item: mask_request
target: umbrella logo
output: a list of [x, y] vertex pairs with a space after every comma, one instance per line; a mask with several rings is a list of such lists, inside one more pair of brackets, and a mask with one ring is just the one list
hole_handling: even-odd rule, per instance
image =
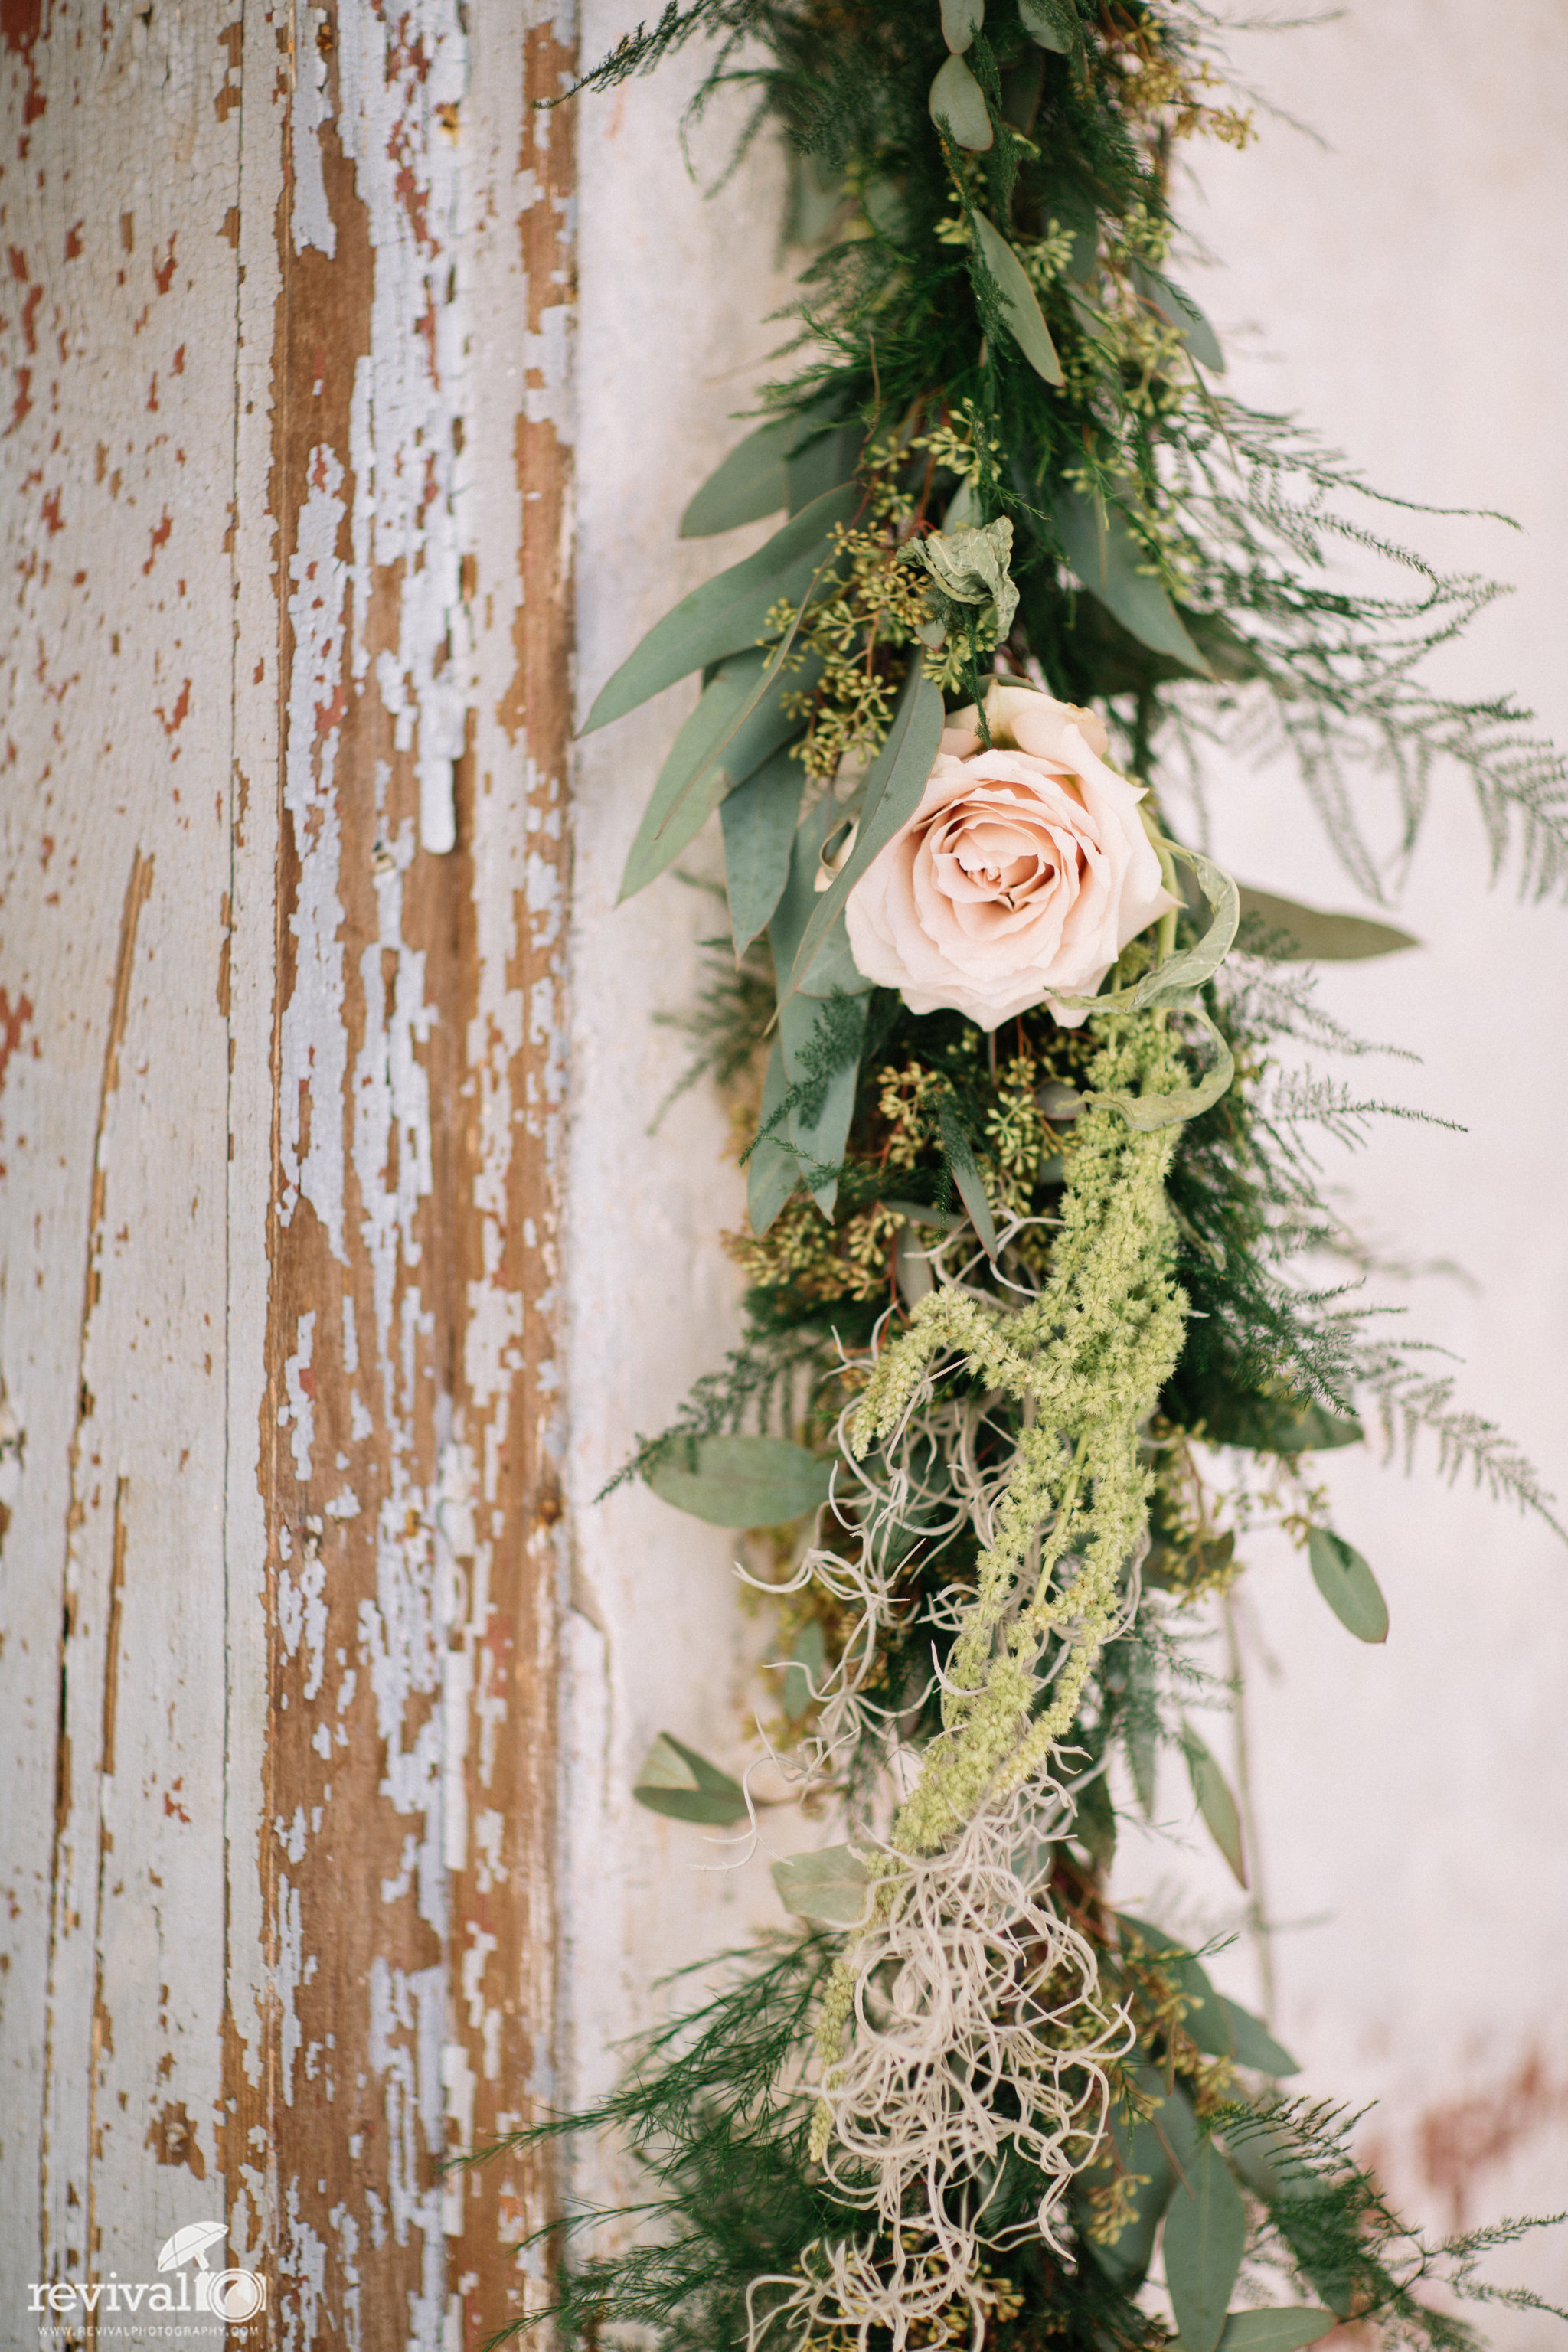
[[210, 2250], [226, 2242], [226, 2223], [198, 2221], [185, 2225], [172, 2234], [160, 2251], [157, 2266], [162, 2274], [180, 2271], [193, 2261], [196, 2266], [193, 2285], [195, 2308], [210, 2311], [226, 2321], [245, 2321], [258, 2315], [266, 2305], [266, 2282], [256, 2273], [233, 2267], [214, 2272], [207, 2259]]

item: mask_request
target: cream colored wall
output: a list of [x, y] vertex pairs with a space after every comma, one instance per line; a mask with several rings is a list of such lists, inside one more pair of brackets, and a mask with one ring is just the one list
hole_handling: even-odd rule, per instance
[[[1246, 1606], [1256, 1785], [1284, 2038], [1305, 2058], [1310, 2089], [1381, 2105], [1362, 2128], [1400, 2191], [1438, 2223], [1561, 2203], [1568, 2176], [1568, 2043], [1558, 1998], [1568, 1927], [1567, 1555], [1549, 1532], [1435, 1476], [1429, 1445], [1409, 1478], [1361, 1455], [1328, 1465], [1337, 1525], [1373, 1560], [1394, 1612], [1388, 1648], [1363, 1651], [1331, 1619], [1297, 1558], [1258, 1544]], [[1247, 43], [1244, 68], [1330, 143], [1269, 123], [1249, 153], [1203, 151], [1184, 213], [1226, 268], [1191, 275], [1233, 352], [1230, 387], [1263, 406], [1296, 406], [1385, 488], [1412, 499], [1495, 505], [1521, 517], [1523, 538], [1484, 525], [1391, 519], [1447, 566], [1495, 569], [1521, 593], [1485, 616], [1441, 674], [1459, 691], [1513, 687], [1568, 740], [1560, 619], [1568, 589], [1568, 483], [1557, 455], [1558, 390], [1568, 344], [1559, 229], [1568, 212], [1568, 22], [1552, 0], [1510, 8], [1505, 42], [1455, 0], [1362, 0], [1331, 26]], [[632, 1489], [591, 1510], [591, 1492], [731, 1340], [735, 1285], [714, 1239], [741, 1204], [712, 1103], [688, 1096], [648, 1146], [644, 1130], [679, 1063], [679, 1043], [647, 1014], [689, 1001], [702, 908], [672, 880], [616, 913], [613, 894], [639, 806], [691, 688], [583, 747], [577, 798], [571, 1272], [578, 1607], [574, 1618], [572, 1980], [579, 2088], [608, 2079], [610, 2042], [649, 2013], [652, 1976], [776, 1916], [763, 1867], [703, 1877], [700, 1836], [639, 1812], [626, 1792], [647, 1738], [665, 1725], [732, 1765], [750, 1685], [725, 1539]], [[1354, 1160], [1330, 1150], [1325, 1171], [1373, 1238], [1415, 1259], [1454, 1259], [1474, 1278], [1432, 1277], [1398, 1290], [1411, 1328], [1456, 1351], [1458, 1398], [1499, 1421], [1568, 1493], [1568, 1223], [1563, 1216], [1562, 1015], [1568, 989], [1568, 917], [1487, 887], [1486, 845], [1462, 782], [1442, 777], [1401, 909], [1423, 951], [1330, 977], [1323, 999], [1349, 1024], [1415, 1048], [1425, 1066], [1358, 1065], [1352, 1077], [1467, 1125], [1468, 1134], [1387, 1125]], [[779, 191], [776, 161], [763, 151], [711, 202], [683, 173], [675, 131], [689, 78], [680, 67], [583, 106], [579, 556], [582, 704], [673, 596], [731, 556], [731, 542], [679, 547], [673, 531], [689, 492], [742, 427], [730, 423], [770, 345]], [[1357, 905], [1289, 775], [1215, 765], [1209, 785], [1216, 848], [1247, 879], [1326, 905]], [[1180, 1865], [1197, 1924], [1224, 1924], [1236, 1908], [1170, 1774], [1162, 1799], [1191, 1856], [1124, 1853], [1129, 1896]], [[1568, 2234], [1510, 2259], [1508, 2273], [1568, 2291]], [[584, 54], [601, 55], [632, 14], [595, 0]], [[1533, 2347], [1548, 2323], [1502, 2317], [1497, 2341]], [[1239, 1948], [1217, 1971], [1255, 1998], [1251, 1960]], [[694, 142], [706, 170], [723, 156], [717, 129]]]
[[[1436, 1478], [1428, 1441], [1411, 1476], [1357, 1453], [1326, 1466], [1338, 1526], [1374, 1563], [1393, 1612], [1386, 1651], [1353, 1644], [1323, 1608], [1299, 1559], [1259, 1551], [1248, 1588], [1258, 1790], [1285, 2039], [1305, 2061], [1308, 2088], [1378, 2107], [1361, 2130], [1400, 2196], [1444, 2227], [1568, 2202], [1568, 2036], [1561, 1999], [1568, 1930], [1568, 1553], [1548, 1529]], [[1513, 690], [1567, 744], [1568, 477], [1559, 446], [1568, 306], [1558, 235], [1568, 212], [1568, 14], [1544, 0], [1485, 21], [1453, 0], [1359, 0], [1331, 26], [1247, 44], [1243, 68], [1329, 145], [1270, 125], [1249, 153], [1206, 152], [1187, 216], [1226, 265], [1200, 282], [1237, 358], [1231, 384], [1260, 407], [1296, 407], [1384, 489], [1410, 499], [1500, 509], [1524, 527], [1389, 516], [1385, 524], [1453, 571], [1473, 569], [1514, 583], [1435, 673], [1457, 695]], [[1352, 1082], [1465, 1124], [1465, 1135], [1386, 1124], [1358, 1157], [1330, 1151], [1324, 1169], [1371, 1239], [1414, 1261], [1451, 1260], [1469, 1275], [1373, 1286], [1415, 1333], [1455, 1352], [1456, 1400], [1501, 1423], [1568, 1505], [1568, 1233], [1562, 1034], [1568, 1003], [1568, 917], [1560, 904], [1520, 903], [1512, 867], [1489, 890], [1487, 845], [1464, 781], [1436, 777], [1427, 827], [1399, 905], [1423, 951], [1326, 978], [1322, 1000], [1348, 1026], [1415, 1049], [1424, 1066], [1357, 1065]], [[1215, 849], [1245, 877], [1324, 904], [1356, 904], [1286, 777], [1233, 768], [1213, 782]], [[1568, 2302], [1568, 2230], [1494, 2265]], [[1495, 2341], [1527, 2348], [1557, 2340], [1552, 2322], [1499, 2315]], [[1385, 814], [1391, 796], [1369, 777], [1365, 801]]]
[[[697, 697], [691, 682], [582, 745], [577, 759], [573, 935], [572, 1151], [568, 1187], [574, 1570], [568, 1631], [567, 1981], [575, 2087], [586, 2096], [614, 2079], [614, 2044], [652, 2013], [652, 1979], [664, 1969], [740, 1943], [776, 1910], [764, 1869], [703, 1872], [726, 1856], [696, 1831], [648, 1815], [629, 1798], [637, 1766], [657, 1731], [668, 1727], [729, 1767], [740, 1760], [752, 1631], [738, 1614], [729, 1537], [674, 1512], [636, 1484], [594, 1504], [640, 1433], [653, 1434], [735, 1337], [737, 1284], [716, 1236], [742, 1215], [743, 1179], [722, 1157], [723, 1121], [708, 1089], [689, 1092], [647, 1132], [686, 1061], [683, 1040], [650, 1016], [689, 1007], [699, 979], [695, 939], [721, 928], [723, 909], [671, 877], [617, 910], [619, 876], [640, 810], [674, 731]], [[584, 103], [581, 123], [579, 418], [579, 704], [582, 710], [637, 638], [683, 592], [767, 536], [765, 524], [717, 542], [677, 542], [683, 503], [743, 425], [725, 420], [749, 402], [775, 335], [763, 318], [788, 291], [773, 272], [782, 182], [774, 156], [761, 156], [710, 204], [684, 171], [676, 129], [692, 78], [680, 61], [664, 76]], [[584, 57], [604, 54], [623, 19], [595, 5], [584, 25]], [[710, 168], [723, 162], [734, 110], [693, 151]]]

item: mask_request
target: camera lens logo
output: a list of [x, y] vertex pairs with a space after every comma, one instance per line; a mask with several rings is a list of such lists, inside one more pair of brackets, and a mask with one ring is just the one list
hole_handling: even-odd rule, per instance
[[175, 2231], [163, 2245], [157, 2259], [160, 2273], [179, 2271], [193, 2261], [197, 2266], [192, 2281], [195, 2308], [210, 2312], [226, 2321], [238, 2322], [253, 2318], [266, 2307], [266, 2283], [257, 2273], [236, 2268], [213, 2272], [207, 2259], [209, 2250], [226, 2242], [226, 2225], [220, 2222], [194, 2222]]

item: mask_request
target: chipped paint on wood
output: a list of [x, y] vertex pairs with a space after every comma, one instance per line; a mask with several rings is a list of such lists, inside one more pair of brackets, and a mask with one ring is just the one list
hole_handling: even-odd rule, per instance
[[570, 136], [565, 117], [532, 112], [571, 64], [570, 26], [506, 6], [139, 8], [93, 18], [55, 3], [8, 57], [0, 194], [16, 284], [3, 323], [8, 548], [20, 592], [8, 641], [4, 1150], [14, 1181], [1, 1343], [5, 1571], [26, 1560], [27, 1594], [0, 1656], [23, 1747], [4, 2036], [8, 2123], [0, 2144], [7, 2276], [136, 2276], [179, 2222], [224, 2208], [233, 2259], [268, 2275], [276, 2343], [478, 2345], [529, 2293], [512, 2245], [549, 2208], [548, 2175], [512, 2164], [442, 2182], [442, 2158], [485, 2143], [553, 2087], [554, 1661], [563, 1390], [557, 1356], [569, 658]]

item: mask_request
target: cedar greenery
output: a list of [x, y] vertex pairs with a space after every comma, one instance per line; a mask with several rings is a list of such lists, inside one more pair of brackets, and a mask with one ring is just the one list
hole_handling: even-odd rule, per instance
[[[837, 1814], [847, 1843], [774, 1874], [797, 1926], [715, 1966], [718, 1981], [628, 2053], [620, 2087], [594, 2110], [535, 2122], [521, 2140], [616, 2133], [648, 2173], [647, 2204], [552, 2224], [552, 2316], [574, 2340], [645, 2330], [671, 2352], [904, 2352], [904, 2347], [1155, 2347], [1178, 2341], [1148, 2278], [1157, 2252], [1185, 2352], [1305, 2343], [1351, 2315], [1393, 2344], [1468, 2352], [1479, 2341], [1444, 2296], [1549, 2308], [1476, 2273], [1526, 2222], [1433, 2242], [1402, 2222], [1349, 2145], [1354, 2118], [1278, 2092], [1295, 2062], [1172, 1937], [1111, 1906], [1115, 1756], [1147, 1816], [1161, 1748], [1182, 1755], [1215, 1839], [1241, 1873], [1238, 1811], [1190, 1717], [1226, 1697], [1199, 1656], [1194, 1604], [1229, 1587], [1247, 1533], [1268, 1513], [1382, 1607], [1367, 1564], [1330, 1531], [1312, 1457], [1381, 1427], [1390, 1451], [1435, 1434], [1440, 1469], [1549, 1514], [1531, 1466], [1321, 1265], [1366, 1257], [1321, 1199], [1321, 1148], [1359, 1144], [1373, 1118], [1427, 1115], [1301, 1066], [1300, 1053], [1371, 1054], [1321, 1014], [1283, 939], [1146, 805], [1168, 889], [1190, 868], [1201, 883], [1126, 949], [1076, 1027], [1037, 1004], [987, 1036], [952, 1009], [919, 1014], [854, 966], [842, 907], [877, 846], [916, 804], [948, 707], [968, 700], [988, 745], [987, 672], [1099, 709], [1138, 780], [1194, 782], [1216, 737], [1287, 743], [1346, 869], [1374, 898], [1390, 881], [1359, 827], [1343, 779], [1359, 763], [1392, 779], [1404, 862], [1445, 764], [1469, 775], [1493, 855], [1539, 894], [1568, 880], [1564, 768], [1509, 700], [1456, 702], [1426, 685], [1422, 665], [1498, 591], [1436, 572], [1382, 527], [1394, 509], [1295, 423], [1228, 400], [1214, 330], [1172, 278], [1171, 159], [1183, 137], [1250, 138], [1198, 0], [673, 0], [577, 85], [602, 92], [700, 37], [713, 44], [692, 112], [739, 83], [794, 157], [795, 225], [818, 248], [802, 278], [794, 368], [769, 389], [767, 421], [692, 504], [693, 530], [790, 510], [783, 542], [695, 593], [616, 673], [590, 725], [701, 667], [705, 696], [667, 764], [627, 872], [639, 887], [722, 805], [732, 927], [693, 1013], [687, 1085], [711, 1075], [735, 1106], [752, 1219], [726, 1242], [748, 1276], [744, 1338], [621, 1473], [718, 1518], [734, 1463], [832, 1462], [832, 1496], [805, 1523], [771, 1529], [769, 1588], [793, 1661], [764, 1740], [787, 1781]], [[679, 1742], [637, 1791], [664, 1812], [712, 1821], [738, 1783], [674, 1784]], [[1404, 574], [1405, 593], [1346, 591], [1330, 568], [1346, 548]], [[620, 2252], [577, 2252], [580, 2231], [609, 2218], [643, 2224]], [[1257, 1467], [1220, 1495], [1214, 1448]], [[1282, 2293], [1313, 2298], [1256, 2334]]]

